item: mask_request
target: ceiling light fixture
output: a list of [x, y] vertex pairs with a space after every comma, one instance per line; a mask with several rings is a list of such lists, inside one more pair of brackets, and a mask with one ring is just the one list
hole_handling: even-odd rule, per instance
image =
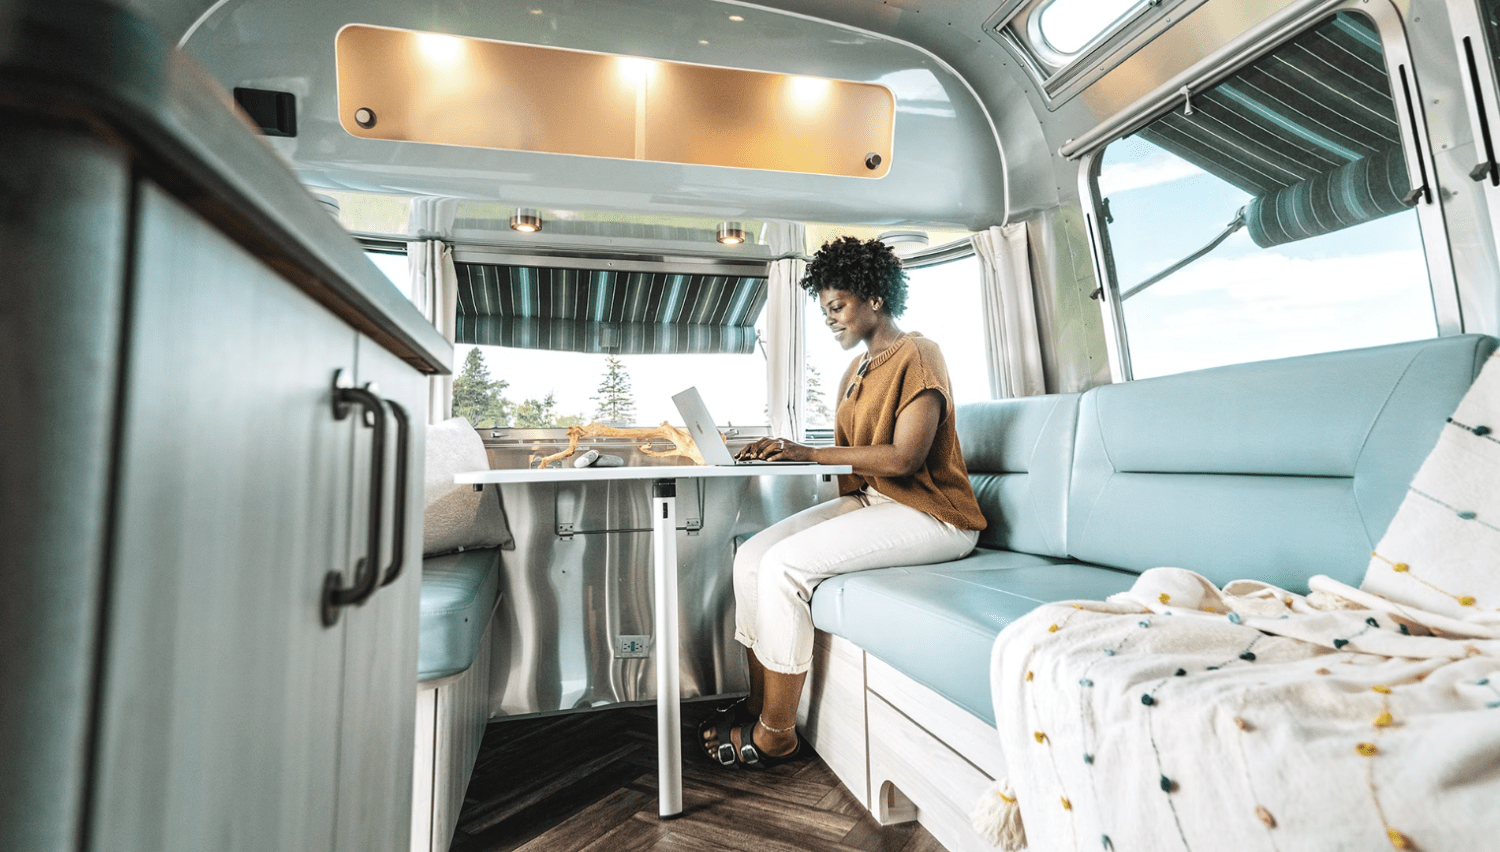
[[317, 193], [313, 193], [313, 196], [332, 216], [337, 221], [340, 217], [340, 204], [337, 199], [327, 195]]
[[902, 258], [918, 253], [929, 245], [928, 235], [924, 231], [912, 230], [895, 230], [882, 233], [876, 238], [881, 242], [889, 246], [895, 254]]
[[534, 233], [542, 230], [542, 220], [537, 210], [523, 207], [516, 210], [509, 223], [511, 229], [522, 233]]
[[727, 245], [737, 245], [745, 243], [749, 240], [749, 233], [742, 228], [741, 223], [737, 222], [726, 221], [719, 223], [716, 234], [716, 239], [719, 243]]

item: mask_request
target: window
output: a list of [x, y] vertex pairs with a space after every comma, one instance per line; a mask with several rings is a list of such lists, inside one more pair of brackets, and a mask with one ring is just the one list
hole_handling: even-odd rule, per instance
[[457, 285], [455, 412], [478, 426], [493, 425], [520, 428], [560, 427], [597, 421], [619, 426], [648, 426], [681, 421], [670, 396], [696, 385], [713, 416], [724, 426], [764, 426], [767, 422], [765, 356], [755, 341], [763, 335], [766, 286], [763, 263], [626, 270], [604, 263], [594, 270], [570, 261], [568, 266], [538, 266], [473, 257], [456, 261]]
[[[906, 311], [896, 322], [902, 330], [920, 332], [941, 347], [948, 368], [954, 398], [957, 403], [989, 399], [989, 387], [980, 291], [981, 279], [977, 258], [971, 254], [950, 262], [908, 269], [908, 297]], [[839, 383], [848, 365], [863, 353], [862, 346], [848, 352], [839, 348], [824, 324], [820, 308], [813, 302], [806, 313], [806, 350], [808, 397], [804, 410], [804, 426], [810, 430], [832, 430]]]
[[1037, 22], [1040, 34], [1050, 48], [1065, 57], [1077, 54], [1134, 10], [1148, 4], [1143, 0], [1053, 0], [1042, 8]]
[[[766, 360], [758, 348], [753, 353], [675, 354], [608, 354], [460, 344], [455, 347], [454, 414], [468, 417], [475, 427], [496, 425], [517, 428], [553, 428], [599, 421], [622, 426], [654, 426], [666, 421], [676, 424], [682, 422], [670, 396], [695, 385], [720, 426], [742, 427], [767, 425]], [[755, 326], [763, 337], [764, 317]], [[490, 382], [488, 394], [482, 382]]]
[[1105, 149], [1099, 181], [1116, 282], [1120, 290], [1132, 376], [1140, 378], [1227, 364], [1423, 338], [1437, 333], [1432, 294], [1382, 52], [1373, 26], [1361, 15], [1341, 13], [1207, 91], [1192, 94], [1192, 115], [1179, 108]]
[[368, 250], [364, 253], [371, 261], [391, 282], [394, 286], [410, 299], [410, 271], [406, 254], [387, 251], [374, 251]]

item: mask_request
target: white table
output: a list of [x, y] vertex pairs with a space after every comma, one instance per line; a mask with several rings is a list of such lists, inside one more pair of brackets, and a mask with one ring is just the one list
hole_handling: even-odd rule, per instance
[[848, 465], [761, 464], [726, 467], [702, 466], [652, 466], [485, 470], [456, 474], [454, 482], [481, 487], [486, 484], [587, 482], [633, 480], [652, 483], [653, 540], [657, 668], [658, 756], [660, 787], [659, 814], [665, 818], [678, 816], [682, 812], [679, 659], [675, 496], [677, 479], [743, 478], [753, 476], [793, 476], [850, 474]]

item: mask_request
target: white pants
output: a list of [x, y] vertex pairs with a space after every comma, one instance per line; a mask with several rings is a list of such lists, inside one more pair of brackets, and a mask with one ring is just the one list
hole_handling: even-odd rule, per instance
[[883, 567], [930, 564], [959, 559], [973, 550], [979, 532], [959, 529], [928, 514], [896, 502], [874, 490], [868, 489], [814, 506], [781, 521], [755, 535], [739, 548], [735, 558], [736, 640], [751, 650], [766, 669], [787, 675], [808, 671], [811, 662], [814, 635], [809, 602], [815, 587], [824, 579], [844, 573]]

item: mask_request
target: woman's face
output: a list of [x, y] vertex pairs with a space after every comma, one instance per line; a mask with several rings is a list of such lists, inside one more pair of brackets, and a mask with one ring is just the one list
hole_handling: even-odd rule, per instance
[[861, 300], [853, 293], [846, 290], [829, 288], [819, 292], [819, 303], [827, 324], [841, 348], [847, 350], [868, 339], [878, 326], [879, 316], [877, 308], [882, 301], [879, 297], [869, 300]]

